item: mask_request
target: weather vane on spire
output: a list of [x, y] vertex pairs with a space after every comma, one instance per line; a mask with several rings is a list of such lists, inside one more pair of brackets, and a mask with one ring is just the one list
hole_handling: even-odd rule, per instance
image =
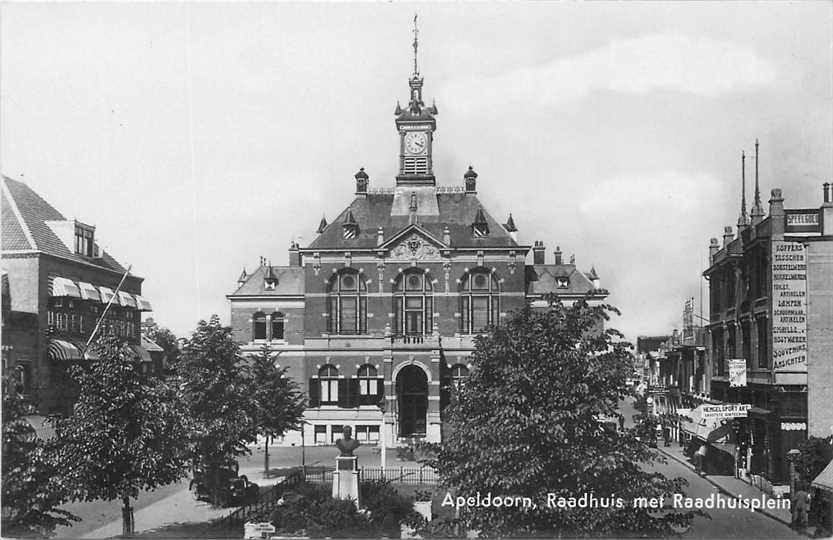
[[417, 76], [419, 74], [417, 61], [418, 35], [419, 31], [417, 27], [417, 15], [416, 13], [413, 20], [414, 26], [413, 30], [414, 38], [413, 44], [414, 54], [414, 75]]

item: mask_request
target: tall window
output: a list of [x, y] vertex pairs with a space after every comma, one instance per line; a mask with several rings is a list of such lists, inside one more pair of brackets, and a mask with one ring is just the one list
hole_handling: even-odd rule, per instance
[[724, 374], [725, 356], [723, 339], [723, 330], [715, 328], [711, 331], [712, 339], [713, 367], [713, 376], [721, 376]]
[[75, 226], [75, 252], [78, 254], [91, 257], [94, 255], [94, 250], [93, 231], [83, 227]]
[[415, 335], [430, 334], [433, 330], [433, 289], [430, 279], [430, 275], [420, 270], [412, 270], [404, 273], [399, 276], [394, 285], [394, 304], [393, 308], [395, 333], [399, 335]]
[[322, 404], [336, 404], [338, 401], [338, 369], [334, 366], [328, 364], [319, 368], [320, 402]]
[[378, 392], [378, 386], [380, 382], [377, 377], [377, 370], [373, 365], [365, 364], [358, 369], [359, 390], [360, 396], [376, 396]]
[[266, 317], [265, 313], [261, 312], [256, 312], [253, 316], [253, 339], [258, 340], [266, 340], [266, 329], [267, 331]]
[[478, 332], [490, 324], [495, 325], [499, 324], [499, 284], [493, 273], [483, 269], [473, 271], [465, 275], [460, 285], [460, 332], [466, 334]]
[[757, 363], [759, 368], [765, 368], [769, 367], [769, 352], [768, 345], [767, 318], [764, 316], [760, 316], [756, 319], [757, 341]]
[[356, 270], [343, 270], [331, 279], [328, 289], [328, 310], [329, 316], [327, 328], [330, 333], [339, 334], [361, 334], [366, 333], [367, 305], [366, 295], [367, 291], [365, 282]]
[[276, 340], [280, 340], [284, 339], [284, 320], [285, 322], [284, 314], [280, 312], [274, 312], [271, 316], [271, 339]]
[[741, 321], [742, 354], [742, 356], [749, 366], [752, 360], [751, 355], [751, 321], [748, 319]]
[[460, 364], [455, 364], [451, 369], [451, 375], [452, 383], [455, 389], [459, 390], [469, 376], [469, 372], [468, 368], [464, 365]]

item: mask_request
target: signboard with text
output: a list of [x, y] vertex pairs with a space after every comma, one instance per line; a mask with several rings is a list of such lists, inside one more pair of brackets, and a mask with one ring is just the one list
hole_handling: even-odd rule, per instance
[[712, 405], [702, 405], [702, 419], [723, 419], [743, 417], [747, 417], [748, 411], [751, 407], [751, 404], [746, 404], [728, 403], [730, 404]]
[[807, 365], [806, 348], [807, 325], [806, 320], [806, 247], [799, 242], [773, 241], [772, 267], [772, 367], [775, 372], [796, 372], [805, 373]]
[[729, 379], [729, 387], [742, 387], [747, 385], [747, 374], [746, 359], [728, 359]]
[[795, 210], [787, 210], [785, 217], [785, 233], [791, 234], [814, 233], [821, 233], [821, 226], [820, 213], [818, 209], [799, 209]]

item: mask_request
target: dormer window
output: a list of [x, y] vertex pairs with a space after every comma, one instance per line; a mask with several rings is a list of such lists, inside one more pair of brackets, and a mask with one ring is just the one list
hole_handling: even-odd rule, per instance
[[78, 225], [75, 226], [75, 253], [81, 255], [89, 257], [94, 257], [94, 235], [92, 229]]
[[557, 287], [562, 289], [570, 287], [569, 286], [569, 278], [565, 277], [557, 277], [556, 280], [556, 285]]

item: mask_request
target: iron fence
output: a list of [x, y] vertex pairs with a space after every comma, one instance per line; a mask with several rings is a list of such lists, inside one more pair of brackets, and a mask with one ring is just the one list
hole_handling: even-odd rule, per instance
[[[359, 477], [360, 481], [376, 481], [384, 479], [396, 484], [419, 485], [435, 485], [439, 483], [439, 478], [434, 469], [427, 467], [399, 467], [387, 468], [383, 471], [382, 467], [364, 467], [359, 469]], [[333, 469], [326, 469], [310, 470], [308, 469], [306, 473], [306, 480], [311, 483], [324, 484], [331, 484], [333, 480]]]

